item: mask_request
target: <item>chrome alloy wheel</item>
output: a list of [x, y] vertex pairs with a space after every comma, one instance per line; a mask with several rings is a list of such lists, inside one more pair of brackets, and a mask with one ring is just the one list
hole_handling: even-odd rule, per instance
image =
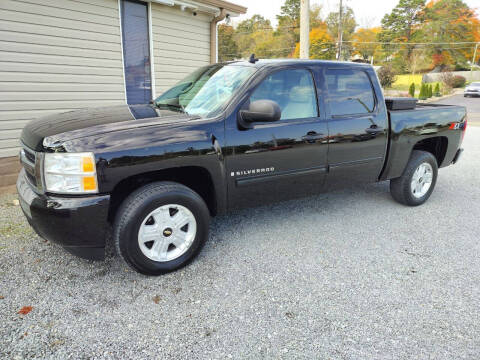
[[418, 166], [414, 173], [412, 177], [411, 184], [411, 190], [414, 197], [419, 198], [423, 197], [429, 190], [431, 186], [433, 179], [433, 168], [429, 163], [425, 162]]
[[174, 260], [184, 254], [190, 247], [195, 239], [197, 228], [197, 224], [193, 213], [187, 208], [181, 205], [173, 204], [170, 204], [159, 207], [146, 216], [140, 227], [138, 235], [138, 240], [139, 246], [143, 254], [148, 258], [154, 261], [163, 262]]

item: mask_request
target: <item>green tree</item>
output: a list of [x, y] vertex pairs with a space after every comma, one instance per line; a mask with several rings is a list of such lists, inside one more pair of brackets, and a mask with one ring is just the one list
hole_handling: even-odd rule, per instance
[[444, 69], [449, 65], [457, 65], [467, 67], [467, 63], [471, 60], [471, 50], [461, 46], [446, 46], [442, 44], [435, 45], [435, 43], [456, 42], [471, 42], [475, 41], [475, 34], [479, 27], [477, 18], [474, 11], [467, 6], [462, 0], [439, 0], [430, 3], [426, 6], [421, 17], [422, 25], [421, 30], [424, 42], [430, 43], [435, 46], [429, 48], [433, 66]]
[[419, 99], [421, 100], [425, 100], [427, 98], [426, 93], [426, 85], [423, 83], [422, 83], [420, 88]]
[[[354, 14], [353, 9], [347, 6], [343, 7], [342, 22], [342, 33], [344, 41], [350, 41], [357, 25]], [[325, 21], [327, 25], [328, 31], [331, 37], [337, 41], [339, 32], [339, 28], [340, 18], [338, 10], [337, 12], [330, 12], [327, 17]], [[343, 47], [342, 57], [347, 59], [350, 55], [351, 51], [351, 47], [347, 46]]]
[[322, 19], [321, 15], [322, 7], [319, 5], [315, 4], [310, 7], [309, 16], [309, 20], [310, 30], [324, 25], [325, 23]]
[[[342, 27], [343, 39], [347, 41], [351, 39], [357, 25], [354, 14], [353, 9], [347, 6], [343, 8], [342, 21]], [[325, 21], [327, 24], [328, 30], [331, 36], [338, 39], [339, 25], [339, 12], [330, 12], [327, 17]]]
[[235, 31], [232, 26], [224, 24], [220, 24], [218, 27], [218, 61], [221, 62], [235, 59], [240, 56], [237, 44], [234, 39], [234, 35]]
[[435, 86], [434, 92], [434, 96], [438, 97], [441, 96], [439, 83], [437, 82]]
[[415, 97], [415, 84], [416, 83], [412, 82], [409, 88], [409, 93], [411, 97]]
[[234, 40], [237, 45], [240, 57], [245, 58], [249, 57], [253, 52], [258, 57], [271, 57], [270, 55], [271, 51], [270, 44], [273, 38], [273, 28], [269, 20], [260, 15], [256, 14], [250, 18], [246, 19], [239, 23], [235, 31]]
[[251, 33], [258, 30], [273, 30], [270, 20], [266, 19], [262, 16], [258, 14], [254, 14], [250, 19], [246, 19], [239, 23], [236, 29], [237, 33]]
[[390, 14], [386, 14], [381, 21], [382, 29], [378, 36], [379, 40], [386, 42], [399, 41], [408, 42], [414, 38], [416, 30], [421, 23], [421, 13], [425, 4], [425, 0], [400, 0], [396, 7], [394, 8]]
[[299, 20], [300, 16], [300, 0], [285, 0], [285, 4], [281, 6], [281, 12], [280, 16], [287, 16], [293, 20]]
[[[274, 41], [274, 49], [276, 49], [276, 55], [283, 57], [291, 55], [295, 46], [299, 42], [300, 34], [299, 28], [300, 20], [300, 0], [286, 0], [284, 4], [281, 8], [281, 14], [277, 16], [278, 23], [276, 31], [274, 33], [275, 38]], [[321, 6], [315, 5], [310, 8], [309, 18], [310, 28], [311, 30], [324, 24], [321, 17]]]
[[[425, 5], [425, 0], [400, 0], [391, 13], [385, 15], [381, 22], [382, 26], [382, 30], [377, 37], [379, 41], [387, 43], [392, 42], [402, 42], [406, 43], [411, 42], [419, 36], [418, 30], [422, 20], [421, 15]], [[412, 59], [413, 46], [407, 44], [400, 48], [396, 46], [385, 44], [383, 47], [387, 55], [393, 56], [398, 61], [393, 61], [398, 71], [403, 71], [410, 70]]]

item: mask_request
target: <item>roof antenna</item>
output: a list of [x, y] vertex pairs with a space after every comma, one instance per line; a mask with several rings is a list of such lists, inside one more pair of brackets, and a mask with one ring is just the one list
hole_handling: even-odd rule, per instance
[[255, 58], [255, 54], [252, 53], [249, 59], [249, 62], [253, 64], [259, 60], [258, 58]]

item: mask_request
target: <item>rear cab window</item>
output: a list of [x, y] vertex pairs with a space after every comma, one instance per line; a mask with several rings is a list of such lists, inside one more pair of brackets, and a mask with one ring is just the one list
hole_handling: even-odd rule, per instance
[[327, 101], [330, 111], [331, 117], [359, 115], [363, 115], [371, 113], [375, 110], [375, 96], [370, 79], [365, 71], [353, 69], [326, 69], [325, 73], [325, 77], [328, 91], [327, 96]]

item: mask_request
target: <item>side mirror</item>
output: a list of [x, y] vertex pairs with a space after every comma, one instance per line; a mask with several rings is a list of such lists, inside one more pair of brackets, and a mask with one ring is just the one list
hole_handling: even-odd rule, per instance
[[281, 111], [280, 107], [276, 102], [269, 100], [258, 100], [250, 103], [248, 110], [241, 110], [240, 115], [242, 120], [247, 123], [258, 122], [272, 122], [280, 120], [281, 115]]

